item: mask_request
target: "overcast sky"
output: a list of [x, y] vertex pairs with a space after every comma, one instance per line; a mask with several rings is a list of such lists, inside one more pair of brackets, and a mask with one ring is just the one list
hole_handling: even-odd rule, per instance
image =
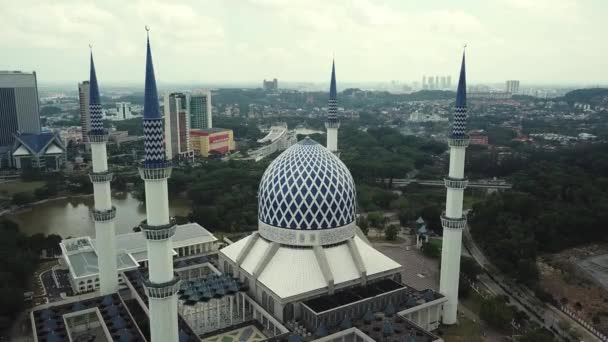
[[424, 74], [456, 76], [463, 43], [467, 43], [468, 74], [470, 82], [501, 82], [507, 79], [519, 79], [524, 82], [606, 84], [608, 79], [608, 0], [267, 0], [110, 0], [98, 1], [76, 0], [0, 0], [0, 70], [37, 70], [39, 83], [74, 82], [88, 78], [88, 44], [92, 43], [100, 83], [144, 83], [145, 25], [149, 24], [157, 79], [161, 82], [260, 82], [264, 78], [276, 77], [281, 81], [329, 81], [332, 54], [335, 55], [338, 81], [419, 81]]

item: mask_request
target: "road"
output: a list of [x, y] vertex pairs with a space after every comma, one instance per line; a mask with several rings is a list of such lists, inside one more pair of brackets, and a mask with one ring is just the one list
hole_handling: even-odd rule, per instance
[[[493, 293], [499, 295], [505, 295], [509, 297], [511, 303], [515, 305], [518, 309], [527, 313], [533, 321], [546, 328], [553, 331], [557, 331], [563, 336], [569, 336], [569, 334], [559, 327], [559, 321], [567, 321], [571, 326], [577, 327], [579, 332], [583, 334], [581, 341], [599, 341], [599, 339], [592, 334], [577, 322], [555, 309], [540, 301], [529, 289], [525, 288], [506, 280], [503, 276], [496, 274], [491, 275], [488, 271], [479, 277], [479, 281]], [[491, 265], [481, 250], [475, 243], [467, 226], [464, 230], [463, 235], [463, 241], [464, 251], [468, 252], [486, 271]], [[566, 341], [563, 337], [559, 336], [558, 341]]]

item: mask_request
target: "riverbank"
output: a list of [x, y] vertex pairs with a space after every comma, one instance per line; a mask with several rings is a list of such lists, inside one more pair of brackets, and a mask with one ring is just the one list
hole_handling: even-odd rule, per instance
[[16, 215], [22, 213], [35, 206], [43, 204], [54, 201], [71, 199], [72, 198], [81, 198], [92, 197], [94, 194], [83, 194], [79, 195], [67, 195], [56, 197], [45, 199], [19, 206], [15, 205], [12, 205], [11, 208], [0, 211], [0, 219], [5, 215]]

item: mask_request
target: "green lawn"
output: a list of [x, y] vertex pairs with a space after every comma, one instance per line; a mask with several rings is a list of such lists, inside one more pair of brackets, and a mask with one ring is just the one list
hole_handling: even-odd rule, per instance
[[444, 341], [449, 342], [460, 342], [483, 341], [481, 334], [481, 328], [479, 322], [474, 322], [467, 318], [459, 317], [458, 324], [445, 328], [442, 328], [443, 332], [443, 336]]
[[22, 192], [32, 192], [37, 189], [45, 185], [45, 181], [36, 181], [26, 182], [18, 180], [19, 181], [12, 181], [4, 183], [0, 183], [0, 197], [12, 197], [15, 193]]
[[438, 238], [429, 238], [429, 243], [433, 245], [436, 245], [441, 251], [442, 245], [442, 239]]
[[472, 209], [473, 205], [482, 201], [483, 201], [483, 196], [467, 193], [464, 194], [463, 203], [463, 209]]

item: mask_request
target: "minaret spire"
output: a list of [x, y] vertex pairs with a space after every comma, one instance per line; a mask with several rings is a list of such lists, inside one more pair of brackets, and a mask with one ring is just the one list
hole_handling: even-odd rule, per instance
[[466, 132], [467, 115], [466, 104], [466, 80], [465, 57], [465, 51], [463, 51], [459, 80], [457, 89], [456, 100], [454, 111], [454, 117], [452, 131], [452, 137], [457, 138], [465, 136]]
[[106, 145], [108, 136], [103, 126], [103, 118], [98, 85], [91, 45], [90, 61], [89, 99], [89, 108], [91, 116], [91, 130], [88, 134], [92, 155], [92, 171], [89, 176], [94, 188], [94, 208], [92, 215], [95, 223], [96, 245], [100, 283], [99, 285], [100, 293], [104, 295], [118, 292], [117, 252], [116, 248], [114, 219], [116, 214], [116, 209], [112, 204], [110, 183], [114, 175], [108, 170]]
[[150, 45], [149, 32], [149, 27], [146, 25], [147, 37], [147, 47], [146, 58], [145, 81], [144, 110], [143, 116], [144, 136], [145, 167], [151, 168], [163, 167], [166, 161], [165, 152], [164, 140], [163, 121], [161, 117], [160, 112], [157, 89]]
[[468, 184], [468, 180], [464, 175], [464, 169], [466, 148], [469, 144], [469, 138], [466, 132], [467, 115], [466, 98], [466, 87], [465, 56], [463, 52], [460, 74], [455, 104], [452, 131], [448, 142], [450, 149], [449, 173], [444, 182], [447, 189], [446, 198], [446, 210], [441, 216], [443, 231], [440, 286], [440, 292], [445, 295], [448, 300], [444, 305], [443, 324], [455, 324], [457, 320], [458, 292], [460, 271], [460, 263], [462, 240], [462, 232], [466, 225], [466, 218], [463, 214], [463, 193]]
[[337, 91], [335, 69], [335, 61], [336, 60], [332, 59], [332, 68], [330, 85], [330, 89], [329, 93], [327, 118], [326, 121], [325, 126], [327, 130], [327, 147], [330, 151], [339, 156], [338, 147], [338, 131], [340, 124], [337, 114]]
[[149, 27], [146, 25], [147, 37], [147, 44], [143, 125], [144, 131], [144, 148], [145, 156], [143, 165], [139, 170], [145, 185], [146, 207], [146, 220], [142, 222], [141, 229], [147, 240], [149, 279], [144, 283], [149, 302], [150, 330], [151, 342], [178, 341], [178, 331], [177, 292], [179, 288], [179, 279], [173, 271], [172, 238], [177, 226], [174, 218], [169, 216], [167, 179], [171, 176], [171, 164], [166, 161], [163, 122], [160, 111], [149, 37]]
[[89, 132], [89, 135], [104, 135], [105, 133], [103, 126], [103, 116], [101, 107], [99, 90], [91, 45], [89, 45], [90, 49], [90, 67], [89, 90], [89, 102], [91, 121], [91, 132]]

